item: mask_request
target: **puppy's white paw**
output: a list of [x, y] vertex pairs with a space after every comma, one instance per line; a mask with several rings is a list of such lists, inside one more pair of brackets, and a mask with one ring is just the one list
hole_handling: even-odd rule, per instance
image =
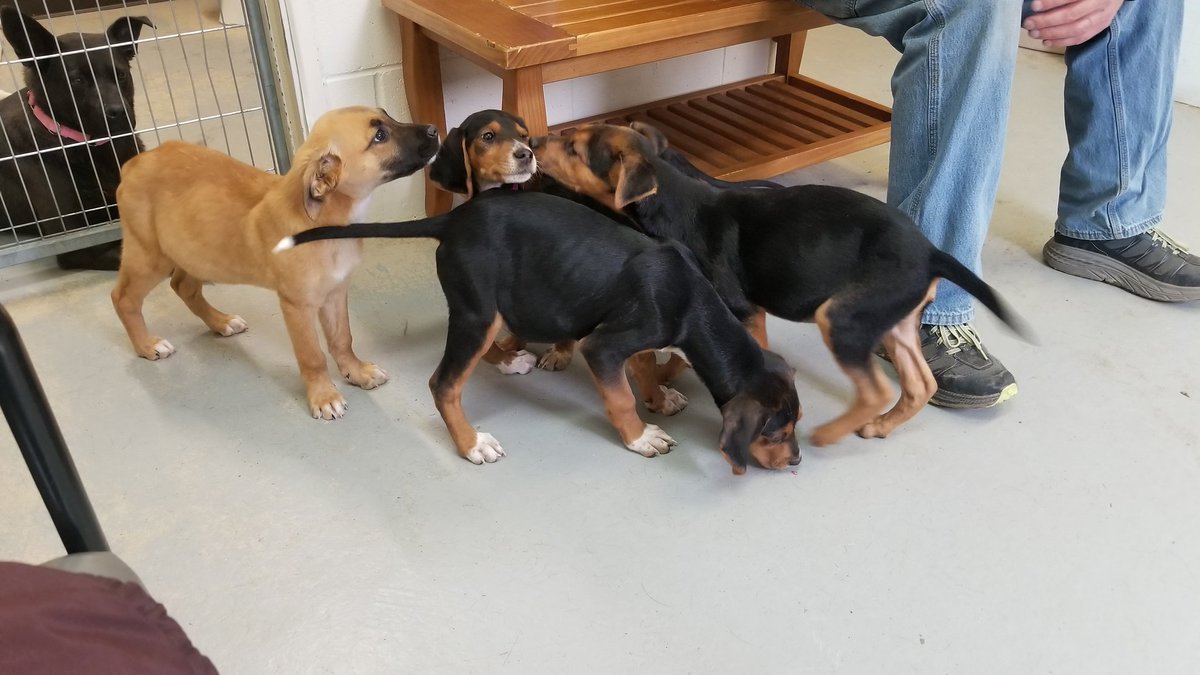
[[467, 451], [464, 457], [473, 463], [479, 465], [485, 462], [492, 463], [505, 456], [505, 452], [495, 437], [490, 434], [481, 432], [477, 432], [476, 442], [474, 446]]
[[348, 405], [340, 393], [335, 389], [334, 389], [311, 396], [309, 400], [311, 414], [314, 419], [332, 420], [343, 417], [348, 409]]
[[389, 376], [387, 372], [375, 364], [368, 362], [361, 362], [356, 369], [347, 372], [343, 374], [351, 383], [363, 389], [373, 389], [385, 383], [389, 380]]
[[164, 359], [174, 354], [176, 350], [170, 342], [161, 338], [152, 338], [152, 341], [144, 348], [138, 350], [138, 354], [144, 358], [152, 361]]
[[512, 354], [507, 363], [503, 362], [496, 365], [501, 374], [510, 375], [514, 374], [521, 375], [531, 372], [536, 365], [538, 360], [536, 355], [525, 350], [521, 350]]
[[659, 388], [663, 394], [663, 402], [659, 407], [651, 403], [647, 403], [647, 410], [669, 416], [675, 415], [685, 409], [689, 403], [687, 397], [680, 392], [671, 388], [659, 384]]
[[633, 442], [627, 445], [627, 448], [645, 457], [652, 457], [670, 452], [671, 448], [677, 444], [675, 440], [668, 435], [658, 426], [647, 423], [641, 436]]
[[237, 315], [232, 315], [226, 324], [221, 330], [215, 331], [219, 334], [226, 337], [245, 332], [248, 328], [247, 322], [241, 317]]

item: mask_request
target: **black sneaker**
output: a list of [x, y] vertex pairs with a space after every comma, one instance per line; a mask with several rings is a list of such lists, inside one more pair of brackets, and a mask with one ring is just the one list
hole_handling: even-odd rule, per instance
[[[941, 407], [963, 409], [988, 408], [1007, 401], [1019, 393], [1014, 377], [999, 360], [987, 354], [975, 329], [969, 323], [949, 326], [921, 325], [920, 332], [923, 354], [939, 387], [930, 403]], [[886, 360], [886, 352], [876, 352]]]
[[1083, 240], [1057, 234], [1043, 247], [1044, 262], [1050, 267], [1065, 273], [1114, 285], [1136, 295], [1157, 301], [1174, 302], [1200, 300], [1200, 258], [1156, 229], [1128, 238], [1098, 241]]

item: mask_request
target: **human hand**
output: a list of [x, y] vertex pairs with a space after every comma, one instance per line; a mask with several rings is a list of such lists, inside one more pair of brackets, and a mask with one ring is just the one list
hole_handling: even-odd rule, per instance
[[1033, 38], [1041, 40], [1045, 46], [1060, 47], [1082, 44], [1109, 27], [1114, 17], [1124, 0], [1034, 0], [1030, 6], [1034, 13], [1025, 20], [1022, 25]]

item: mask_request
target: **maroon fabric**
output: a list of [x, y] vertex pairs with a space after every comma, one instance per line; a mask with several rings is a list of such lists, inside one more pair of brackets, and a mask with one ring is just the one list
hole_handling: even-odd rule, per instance
[[0, 673], [27, 675], [61, 675], [65, 673], [177, 674], [206, 675], [218, 673], [211, 662], [196, 650], [178, 624], [140, 586], [107, 578], [21, 564], [0, 562]]

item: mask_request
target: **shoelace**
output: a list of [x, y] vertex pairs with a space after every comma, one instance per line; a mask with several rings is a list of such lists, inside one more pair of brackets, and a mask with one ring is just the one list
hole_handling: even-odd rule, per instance
[[961, 351], [964, 346], [971, 345], [980, 352], [984, 359], [989, 359], [982, 344], [981, 339], [971, 324], [961, 324], [957, 325], [934, 325], [930, 327], [932, 333], [936, 336], [938, 343], [946, 347], [948, 355]]
[[1155, 229], [1150, 231], [1152, 242], [1157, 243], [1161, 245], [1175, 255], [1188, 252], [1188, 249], [1165, 234]]

